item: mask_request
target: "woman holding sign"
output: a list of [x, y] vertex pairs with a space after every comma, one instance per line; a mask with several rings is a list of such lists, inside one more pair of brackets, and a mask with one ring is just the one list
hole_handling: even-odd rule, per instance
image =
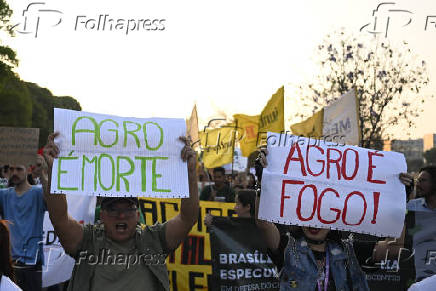
[[[267, 245], [272, 259], [280, 273], [280, 290], [319, 290], [369, 290], [364, 273], [360, 268], [359, 264], [354, 252], [351, 242], [341, 240], [339, 231], [309, 227], [294, 227], [290, 232], [285, 235], [281, 235], [276, 225], [270, 222], [256, 219], [256, 223], [262, 234]], [[261, 151], [259, 157], [256, 162], [256, 172], [259, 181], [261, 180], [262, 170], [266, 165], [266, 151]]]

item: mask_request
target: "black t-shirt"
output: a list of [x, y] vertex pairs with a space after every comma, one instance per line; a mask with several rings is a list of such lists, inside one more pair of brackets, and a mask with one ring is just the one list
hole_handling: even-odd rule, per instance
[[[276, 252], [274, 253], [270, 250], [268, 250], [268, 254], [273, 262], [277, 267], [278, 272], [279, 271], [283, 268], [284, 262], [284, 252], [286, 247], [288, 243], [288, 236], [286, 235], [281, 235], [279, 246]], [[331, 271], [329, 273], [328, 287], [327, 291], [335, 291], [336, 287], [334, 281]], [[325, 252], [312, 251], [316, 260], [321, 260], [319, 261], [325, 260]], [[316, 286], [315, 291], [318, 291], [318, 286]], [[324, 287], [322, 287], [322, 290], [324, 290]], [[324, 271], [325, 273], [325, 269], [324, 267]], [[324, 285], [324, 280], [323, 283]]]

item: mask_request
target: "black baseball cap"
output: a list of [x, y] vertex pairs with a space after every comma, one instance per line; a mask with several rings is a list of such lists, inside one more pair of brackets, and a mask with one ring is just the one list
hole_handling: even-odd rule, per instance
[[116, 202], [122, 202], [120, 201], [127, 202], [128, 202], [138, 207], [138, 201], [137, 197], [104, 197], [101, 202], [101, 209], [106, 209], [111, 205]]

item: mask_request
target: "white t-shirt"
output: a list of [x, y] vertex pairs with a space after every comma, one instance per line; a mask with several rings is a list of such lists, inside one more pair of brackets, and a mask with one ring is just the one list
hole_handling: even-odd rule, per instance
[[1, 279], [0, 287], [0, 291], [20, 291], [23, 290], [19, 288], [16, 284], [11, 281], [9, 277], [5, 276], [2, 276]]

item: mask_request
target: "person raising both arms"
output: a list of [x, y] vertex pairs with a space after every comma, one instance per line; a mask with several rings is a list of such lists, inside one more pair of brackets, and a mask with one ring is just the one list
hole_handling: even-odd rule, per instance
[[[176, 249], [185, 238], [197, 220], [199, 206], [198, 191], [196, 177], [196, 154], [189, 145], [189, 140], [183, 136], [179, 138], [185, 145], [181, 152], [181, 159], [187, 163], [190, 197], [181, 200], [180, 214], [162, 224], [157, 224], [143, 228], [138, 225], [140, 215], [138, 210], [137, 199], [129, 197], [104, 197], [101, 203], [101, 224], [83, 226], [69, 216], [67, 212], [67, 203], [65, 195], [49, 193], [53, 160], [59, 155], [59, 150], [54, 140], [57, 134], [53, 134], [48, 137], [48, 142], [44, 149], [44, 157], [48, 166], [48, 175], [43, 175], [44, 185], [44, 193], [51, 221], [62, 245], [66, 252], [76, 260], [68, 291], [97, 290], [113, 291], [118, 290], [169, 290], [169, 282], [165, 259], [170, 252]], [[95, 258], [100, 259], [104, 264], [96, 264]]]
[[[351, 290], [365, 291], [369, 290], [365, 274], [360, 267], [353, 248], [352, 242], [348, 240], [342, 240], [341, 232], [334, 230], [310, 227], [291, 226], [285, 236], [281, 235], [276, 225], [272, 223], [258, 219], [256, 211], [256, 223], [264, 240], [267, 245], [270, 257], [276, 265], [280, 275], [280, 291], [293, 290], [316, 291]], [[256, 171], [258, 180], [260, 185], [263, 168], [267, 166], [266, 150], [261, 150], [258, 158], [256, 162]], [[258, 207], [258, 201], [256, 201], [256, 210]]]

